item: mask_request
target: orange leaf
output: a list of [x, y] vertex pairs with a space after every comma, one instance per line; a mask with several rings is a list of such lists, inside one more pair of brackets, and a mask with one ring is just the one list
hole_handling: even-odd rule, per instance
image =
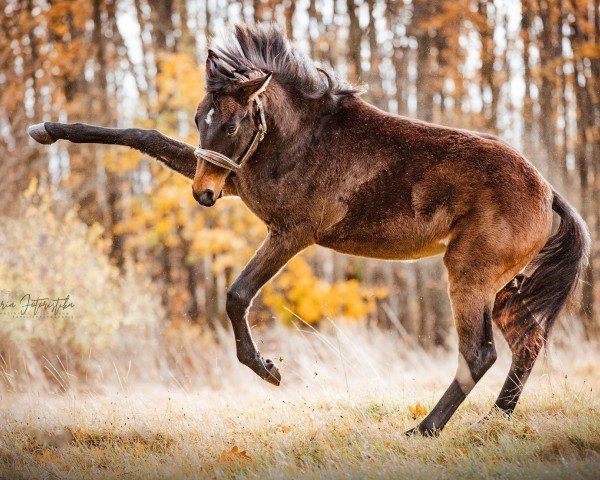
[[241, 459], [250, 460], [251, 456], [248, 455], [246, 450], [240, 450], [238, 446], [236, 445], [229, 450], [224, 450], [219, 457], [219, 461], [224, 462], [230, 462]]
[[293, 426], [289, 425], [282, 425], [281, 427], [281, 431], [284, 433], [289, 433], [293, 428]]
[[417, 402], [417, 404], [413, 406], [409, 406], [408, 409], [413, 419], [414, 419], [425, 416], [427, 413], [427, 409], [419, 402]]
[[46, 449], [42, 455], [37, 455], [35, 458], [37, 462], [46, 463], [62, 463], [63, 461], [61, 458], [52, 456], [50, 449]]

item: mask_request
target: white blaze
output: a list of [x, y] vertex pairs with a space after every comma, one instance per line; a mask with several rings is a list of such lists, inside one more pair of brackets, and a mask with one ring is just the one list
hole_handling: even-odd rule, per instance
[[206, 124], [209, 125], [210, 125], [212, 121], [212, 117], [214, 113], [214, 108], [212, 108], [208, 113], [205, 119]]

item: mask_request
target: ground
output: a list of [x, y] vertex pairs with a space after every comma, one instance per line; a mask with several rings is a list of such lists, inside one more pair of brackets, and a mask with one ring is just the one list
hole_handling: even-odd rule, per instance
[[[165, 387], [121, 385], [119, 389], [92, 393], [77, 389], [57, 395], [26, 392], [2, 394], [0, 409], [0, 478], [191, 478], [529, 478], [598, 478], [600, 470], [600, 400], [597, 389], [600, 368], [593, 347], [584, 350], [552, 353], [552, 361], [542, 360], [524, 395], [523, 401], [513, 419], [495, 418], [478, 430], [469, 430], [469, 425], [483, 416], [492, 404], [507, 368], [507, 358], [504, 351], [496, 373], [479, 385], [438, 438], [408, 437], [402, 435], [433, 405], [452, 377], [453, 359], [446, 354], [419, 354], [419, 368], [382, 365], [378, 380], [370, 373], [360, 382], [356, 369], [338, 363], [340, 384], [330, 385], [335, 365], [308, 365], [311, 374], [293, 382], [293, 372], [284, 370], [291, 382], [278, 388], [254, 379], [251, 372], [241, 366], [233, 378], [249, 378], [244, 384], [199, 387], [192, 390], [179, 383]], [[396, 377], [395, 369], [404, 370], [403, 381]]]

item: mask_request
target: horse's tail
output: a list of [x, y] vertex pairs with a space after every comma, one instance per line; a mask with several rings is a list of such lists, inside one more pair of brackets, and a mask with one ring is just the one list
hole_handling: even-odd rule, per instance
[[547, 340], [551, 330], [561, 310], [574, 290], [582, 271], [587, 267], [591, 246], [591, 240], [585, 223], [576, 210], [564, 199], [557, 192], [553, 191], [553, 210], [560, 216], [561, 222], [557, 231], [550, 237], [545, 245], [527, 268], [529, 274], [525, 276], [519, 289], [518, 298], [537, 322], [543, 329], [544, 340]]

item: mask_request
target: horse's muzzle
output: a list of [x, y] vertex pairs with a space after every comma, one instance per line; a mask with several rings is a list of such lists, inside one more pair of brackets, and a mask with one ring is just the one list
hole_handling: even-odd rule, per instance
[[208, 189], [200, 192], [193, 191], [193, 197], [199, 204], [203, 206], [210, 207], [214, 205], [216, 201], [215, 195], [213, 190]]

